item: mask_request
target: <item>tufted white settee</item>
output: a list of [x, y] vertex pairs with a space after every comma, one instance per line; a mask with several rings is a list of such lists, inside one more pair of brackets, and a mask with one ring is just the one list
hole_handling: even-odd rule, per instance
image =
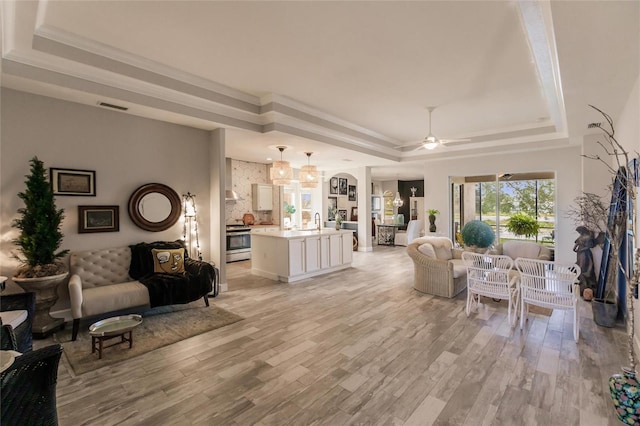
[[[143, 245], [152, 246], [163, 242], [147, 244], [143, 243], [132, 246], [74, 252], [70, 253], [70, 267], [71, 277], [68, 284], [73, 325], [72, 340], [76, 339], [81, 319], [124, 310], [138, 310], [166, 304], [188, 303], [203, 297], [206, 305], [209, 306], [208, 293], [212, 291], [212, 284], [215, 278], [214, 267], [208, 263], [187, 258], [184, 261], [185, 272], [178, 275], [154, 274], [152, 278], [157, 276], [159, 281], [164, 280], [178, 282], [173, 287], [171, 282], [164, 283], [160, 288], [167, 288], [170, 293], [172, 288], [177, 288], [179, 292], [184, 292], [183, 288], [188, 287], [188, 294], [169, 294], [158, 303], [156, 293], [150, 294], [150, 288], [147, 284], [149, 276], [140, 276], [138, 281], [129, 275], [143, 275], [139, 269], [135, 274], [132, 268], [132, 249]], [[174, 242], [167, 242], [166, 245], [175, 245], [170, 248], [182, 247]], [[142, 253], [138, 249], [135, 253]]]
[[463, 250], [454, 248], [451, 240], [446, 237], [422, 237], [416, 239], [407, 246], [407, 251], [414, 263], [414, 288], [421, 292], [444, 297], [452, 298], [466, 288], [466, 277], [467, 269], [461, 257]]

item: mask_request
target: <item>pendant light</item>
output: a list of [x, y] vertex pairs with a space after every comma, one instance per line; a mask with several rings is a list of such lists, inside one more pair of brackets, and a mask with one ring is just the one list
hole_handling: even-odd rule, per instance
[[395, 198], [392, 203], [394, 207], [400, 207], [404, 204], [403, 201], [400, 196], [399, 192], [396, 192], [396, 194]]
[[277, 148], [280, 152], [281, 156], [281, 160], [273, 162], [270, 172], [270, 177], [274, 185], [279, 185], [281, 186], [290, 184], [292, 178], [293, 172], [289, 162], [282, 160], [282, 154], [286, 147], [287, 146], [278, 146]]
[[312, 152], [305, 152], [308, 158], [308, 164], [301, 167], [300, 172], [299, 178], [302, 188], [316, 188], [318, 184], [318, 173], [316, 165], [310, 165], [310, 157], [312, 154]]

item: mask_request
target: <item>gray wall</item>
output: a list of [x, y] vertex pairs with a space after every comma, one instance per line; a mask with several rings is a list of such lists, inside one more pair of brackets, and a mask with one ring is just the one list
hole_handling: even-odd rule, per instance
[[[65, 237], [62, 248], [74, 251], [99, 248], [115, 247], [143, 241], [172, 240], [183, 237], [183, 224], [182, 219], [168, 230], [161, 232], [150, 232], [137, 228], [126, 213], [129, 195], [140, 185], [156, 182], [168, 185], [181, 195], [188, 191], [197, 195], [200, 244], [206, 260], [210, 255], [210, 224], [209, 132], [134, 116], [104, 109], [68, 102], [2, 88], [0, 156], [0, 275], [12, 277], [19, 263], [11, 256], [16, 247], [10, 242], [18, 233], [10, 224], [17, 216], [16, 210], [24, 205], [16, 194], [24, 189], [25, 176], [29, 171], [29, 160], [35, 155], [49, 167], [96, 170], [96, 197], [56, 196], [57, 207], [66, 209], [62, 229]], [[78, 234], [78, 205], [118, 205], [120, 209], [120, 232]], [[65, 284], [59, 290], [61, 299], [51, 311], [68, 307], [68, 294]]]

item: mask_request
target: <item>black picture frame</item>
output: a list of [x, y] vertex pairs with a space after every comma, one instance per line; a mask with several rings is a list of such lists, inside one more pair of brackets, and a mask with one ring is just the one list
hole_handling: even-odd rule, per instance
[[334, 213], [337, 209], [337, 197], [328, 197], [328, 208], [327, 221], [331, 221], [335, 220], [335, 213]]
[[343, 221], [347, 221], [347, 210], [338, 210], [338, 214], [341, 216], [342, 220]]
[[351, 207], [351, 221], [357, 221], [358, 219], [358, 208], [356, 207]]
[[96, 172], [91, 170], [53, 168], [50, 168], [50, 182], [53, 194], [56, 195], [83, 196], [96, 196]]
[[329, 193], [332, 194], [338, 194], [339, 181], [337, 177], [331, 177], [329, 183]]
[[348, 185], [348, 200], [351, 201], [356, 201], [356, 193], [357, 193], [355, 185]]
[[348, 182], [346, 178], [339, 178], [339, 195], [347, 195], [348, 192], [347, 185], [348, 187], [347, 182]]
[[116, 232], [119, 232], [119, 206], [78, 206], [78, 233]]

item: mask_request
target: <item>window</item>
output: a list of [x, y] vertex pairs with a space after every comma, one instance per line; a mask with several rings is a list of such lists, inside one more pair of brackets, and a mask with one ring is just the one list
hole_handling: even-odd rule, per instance
[[[456, 177], [451, 179], [451, 190], [452, 202], [451, 219], [453, 235], [460, 230], [464, 223], [474, 219], [483, 221], [491, 225], [496, 234], [496, 241], [502, 242], [514, 239], [535, 241], [552, 247], [554, 243], [555, 215], [555, 179], [552, 171], [542, 173], [519, 173], [515, 174], [507, 173], [492, 175], [465, 177]], [[512, 215], [520, 212], [532, 217], [539, 225], [538, 233], [532, 236], [516, 235], [508, 230], [507, 224]]]

